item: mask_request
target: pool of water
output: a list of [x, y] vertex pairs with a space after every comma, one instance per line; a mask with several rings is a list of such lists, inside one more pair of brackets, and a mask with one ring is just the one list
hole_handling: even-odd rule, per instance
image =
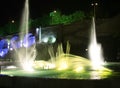
[[104, 66], [106, 68], [103, 70], [83, 70], [79, 72], [74, 71], [70, 69], [65, 70], [49, 69], [34, 69], [36, 70], [29, 72], [31, 71], [25, 71], [18, 68], [7, 69], [3, 69], [1, 70], [1, 74], [12, 76], [16, 76], [29, 77], [33, 77], [46, 78], [50, 78], [65, 79], [105, 79], [116, 78], [120, 78], [120, 63], [109, 63]]

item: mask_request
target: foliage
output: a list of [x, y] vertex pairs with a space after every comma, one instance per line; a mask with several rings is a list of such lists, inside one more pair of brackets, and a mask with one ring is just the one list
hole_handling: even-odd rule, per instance
[[85, 19], [85, 17], [84, 13], [80, 11], [75, 11], [77, 12], [73, 13], [71, 17], [72, 17], [72, 21], [75, 22], [76, 21], [83, 20], [84, 17]]
[[45, 15], [43, 16], [33, 20], [31, 18], [30, 27], [33, 28], [41, 26], [44, 27], [44, 26], [48, 26], [50, 23], [50, 17], [47, 15]]
[[50, 25], [59, 24], [69, 24], [73, 22], [83, 20], [85, 17], [84, 13], [81, 11], [76, 11], [75, 13], [68, 15], [62, 15], [60, 11], [54, 11], [50, 13], [51, 21]]
[[8, 22], [6, 25], [0, 28], [0, 36], [4, 36], [18, 32], [19, 32], [19, 27], [17, 21], [16, 23]]
[[59, 11], [52, 11], [54, 12], [50, 12], [50, 14], [51, 20], [50, 25], [59, 24], [61, 23], [61, 12]]
[[[58, 10], [54, 11], [49, 13], [50, 14], [44, 15], [43, 16], [36, 19], [31, 19], [30, 17], [29, 22], [29, 28], [32, 29], [30, 28], [35, 28], [41, 26], [42, 26], [42, 27], [51, 25], [64, 24], [64, 25], [69, 24], [76, 21], [80, 21], [84, 19], [85, 17], [85, 16], [84, 12], [80, 11], [77, 11], [71, 14], [67, 15], [63, 14]], [[7, 24], [3, 27], [0, 28], [0, 36], [4, 36], [15, 33], [19, 32], [19, 24], [16, 20], [14, 23], [10, 22], [7, 23], [9, 24]]]

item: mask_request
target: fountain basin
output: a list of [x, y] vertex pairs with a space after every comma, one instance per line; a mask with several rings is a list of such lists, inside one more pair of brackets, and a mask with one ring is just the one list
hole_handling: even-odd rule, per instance
[[41, 77], [30, 77], [30, 76], [28, 77], [24, 75], [25, 76], [10, 76], [4, 75], [3, 77], [3, 74], [0, 78], [0, 87], [3, 88], [50, 88], [48, 87], [53, 88], [76, 88], [74, 87], [79, 88], [118, 88], [120, 87], [119, 83], [120, 79], [116, 79], [112, 78], [111, 80], [111, 78], [105, 79], [98, 79], [100, 80], [96, 79], [71, 79], [61, 78], [63, 79], [57, 78]]
[[[112, 70], [108, 69], [109, 67], [113, 67], [113, 66], [109, 64], [108, 66], [108, 64], [105, 66], [108, 68], [103, 67], [104, 68], [99, 70], [95, 70], [89, 69], [91, 68], [87, 66], [83, 66], [81, 65], [75, 68], [71, 66], [69, 67], [71, 68], [63, 69], [58, 69], [58, 67], [54, 68], [46, 67], [46, 64], [45, 67], [41, 68], [40, 67], [36, 68], [35, 66], [34, 71], [26, 71], [18, 67], [13, 66], [1, 67], [1, 74], [2, 74], [14, 77], [14, 76], [23, 77], [28, 77], [43, 78], [48, 78], [63, 79], [107, 79], [112, 78], [115, 73]], [[44, 61], [38, 61], [39, 63]], [[37, 63], [36, 67], [38, 65]], [[47, 61], [46, 63], [48, 63]]]

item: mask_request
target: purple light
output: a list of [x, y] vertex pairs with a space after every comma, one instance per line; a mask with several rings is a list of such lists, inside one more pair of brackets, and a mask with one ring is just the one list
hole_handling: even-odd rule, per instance
[[10, 48], [16, 49], [21, 47], [19, 39], [20, 38], [16, 35], [17, 36], [12, 37], [10, 43]]
[[6, 39], [4, 39], [0, 40], [0, 57], [4, 57], [8, 52], [10, 50], [19, 49], [17, 48], [25, 47], [29, 47], [35, 44], [36, 43], [35, 39], [36, 40], [34, 35], [31, 33], [29, 33], [25, 35], [23, 39], [24, 40], [20, 40], [19, 36], [17, 35], [13, 36], [10, 41], [10, 43], [8, 43]]
[[7, 41], [5, 39], [1, 39], [3, 40], [0, 40], [0, 57], [4, 57], [8, 52], [8, 47], [7, 47], [8, 45]]
[[5, 49], [0, 49], [0, 56], [3, 57], [8, 53], [8, 49], [7, 48]]
[[35, 44], [36, 43], [35, 40], [35, 36], [31, 33], [27, 33], [29, 34], [26, 34], [23, 40], [23, 46], [25, 47], [29, 47]]

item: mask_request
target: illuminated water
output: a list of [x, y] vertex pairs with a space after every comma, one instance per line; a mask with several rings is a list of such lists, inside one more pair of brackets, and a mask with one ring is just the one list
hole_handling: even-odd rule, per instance
[[34, 45], [30, 47], [29, 46], [29, 40], [30, 42], [29, 37], [31, 34], [29, 32], [29, 0], [26, 0], [25, 3], [23, 11], [21, 23], [20, 30], [21, 31], [19, 37], [20, 35], [21, 44], [22, 48], [14, 50], [16, 51], [15, 56], [16, 59], [18, 59], [18, 64], [25, 70], [33, 71], [32, 66], [34, 62], [36, 56], [36, 52], [35, 45]]
[[[20, 39], [24, 39], [22, 42], [21, 40], [23, 48], [18, 49], [14, 49], [16, 50], [15, 57], [19, 60], [17, 61], [20, 67], [22, 67], [22, 69], [16, 66], [10, 66], [12, 67], [6, 66], [8, 67], [3, 67], [1, 73], [4, 74], [12, 76], [27, 76], [34, 77], [53, 78], [57, 78], [76, 79], [98, 79], [107, 78], [112, 72], [112, 71], [104, 67], [101, 68], [102, 60], [101, 52], [101, 48], [98, 43], [97, 45], [95, 30], [95, 23], [93, 18], [93, 31], [91, 35], [93, 34], [93, 36], [91, 36], [91, 43], [89, 47], [90, 58], [91, 60], [88, 59], [83, 57], [70, 54], [70, 45], [71, 44], [67, 43], [66, 52], [63, 51], [63, 49], [62, 44], [58, 45], [56, 52], [54, 51], [54, 47], [50, 46], [48, 50], [50, 57], [51, 58], [47, 61], [41, 60], [35, 60], [36, 56], [36, 55], [38, 52], [36, 53], [36, 49], [35, 45], [32, 46], [28, 48], [29, 43], [27, 37], [24, 36], [28, 34], [28, 29], [29, 29], [28, 25], [29, 17], [29, 5], [28, 0], [26, 0], [21, 24], [21, 28]], [[91, 61], [92, 63], [92, 70], [91, 67]], [[93, 67], [97, 67], [97, 71], [96, 68]], [[96, 52], [98, 53], [95, 53]], [[94, 56], [96, 57], [93, 57]]]
[[[53, 54], [52, 56], [52, 60], [50, 57], [50, 60], [46, 61], [42, 60], [34, 61], [32, 65], [33, 65], [34, 71], [24, 69], [24, 70], [21, 69], [17, 67], [11, 66], [10, 68], [9, 66], [3, 69], [1, 73], [4, 74], [12, 76], [22, 76], [33, 77], [50, 78], [69, 79], [102, 79], [106, 78], [112, 74], [112, 71], [106, 68], [105, 67], [100, 70], [92, 70], [91, 67], [91, 61], [86, 58], [74, 55], [68, 53], [64, 53], [63, 50], [61, 43], [58, 47], [56, 54]], [[70, 46], [68, 49], [66, 47], [66, 52], [70, 52], [69, 51]], [[53, 51], [51, 48], [49, 52]], [[69, 47], [69, 44], [68, 45]]]
[[89, 57], [91, 61], [92, 65], [92, 69], [97, 70], [101, 69], [102, 67], [103, 64], [104, 66], [104, 59], [102, 49], [101, 44], [98, 44], [97, 41], [96, 36], [96, 32], [95, 28], [96, 30], [95, 25], [95, 20], [93, 16], [92, 23], [91, 31], [90, 38], [90, 42], [88, 50], [89, 54]]

